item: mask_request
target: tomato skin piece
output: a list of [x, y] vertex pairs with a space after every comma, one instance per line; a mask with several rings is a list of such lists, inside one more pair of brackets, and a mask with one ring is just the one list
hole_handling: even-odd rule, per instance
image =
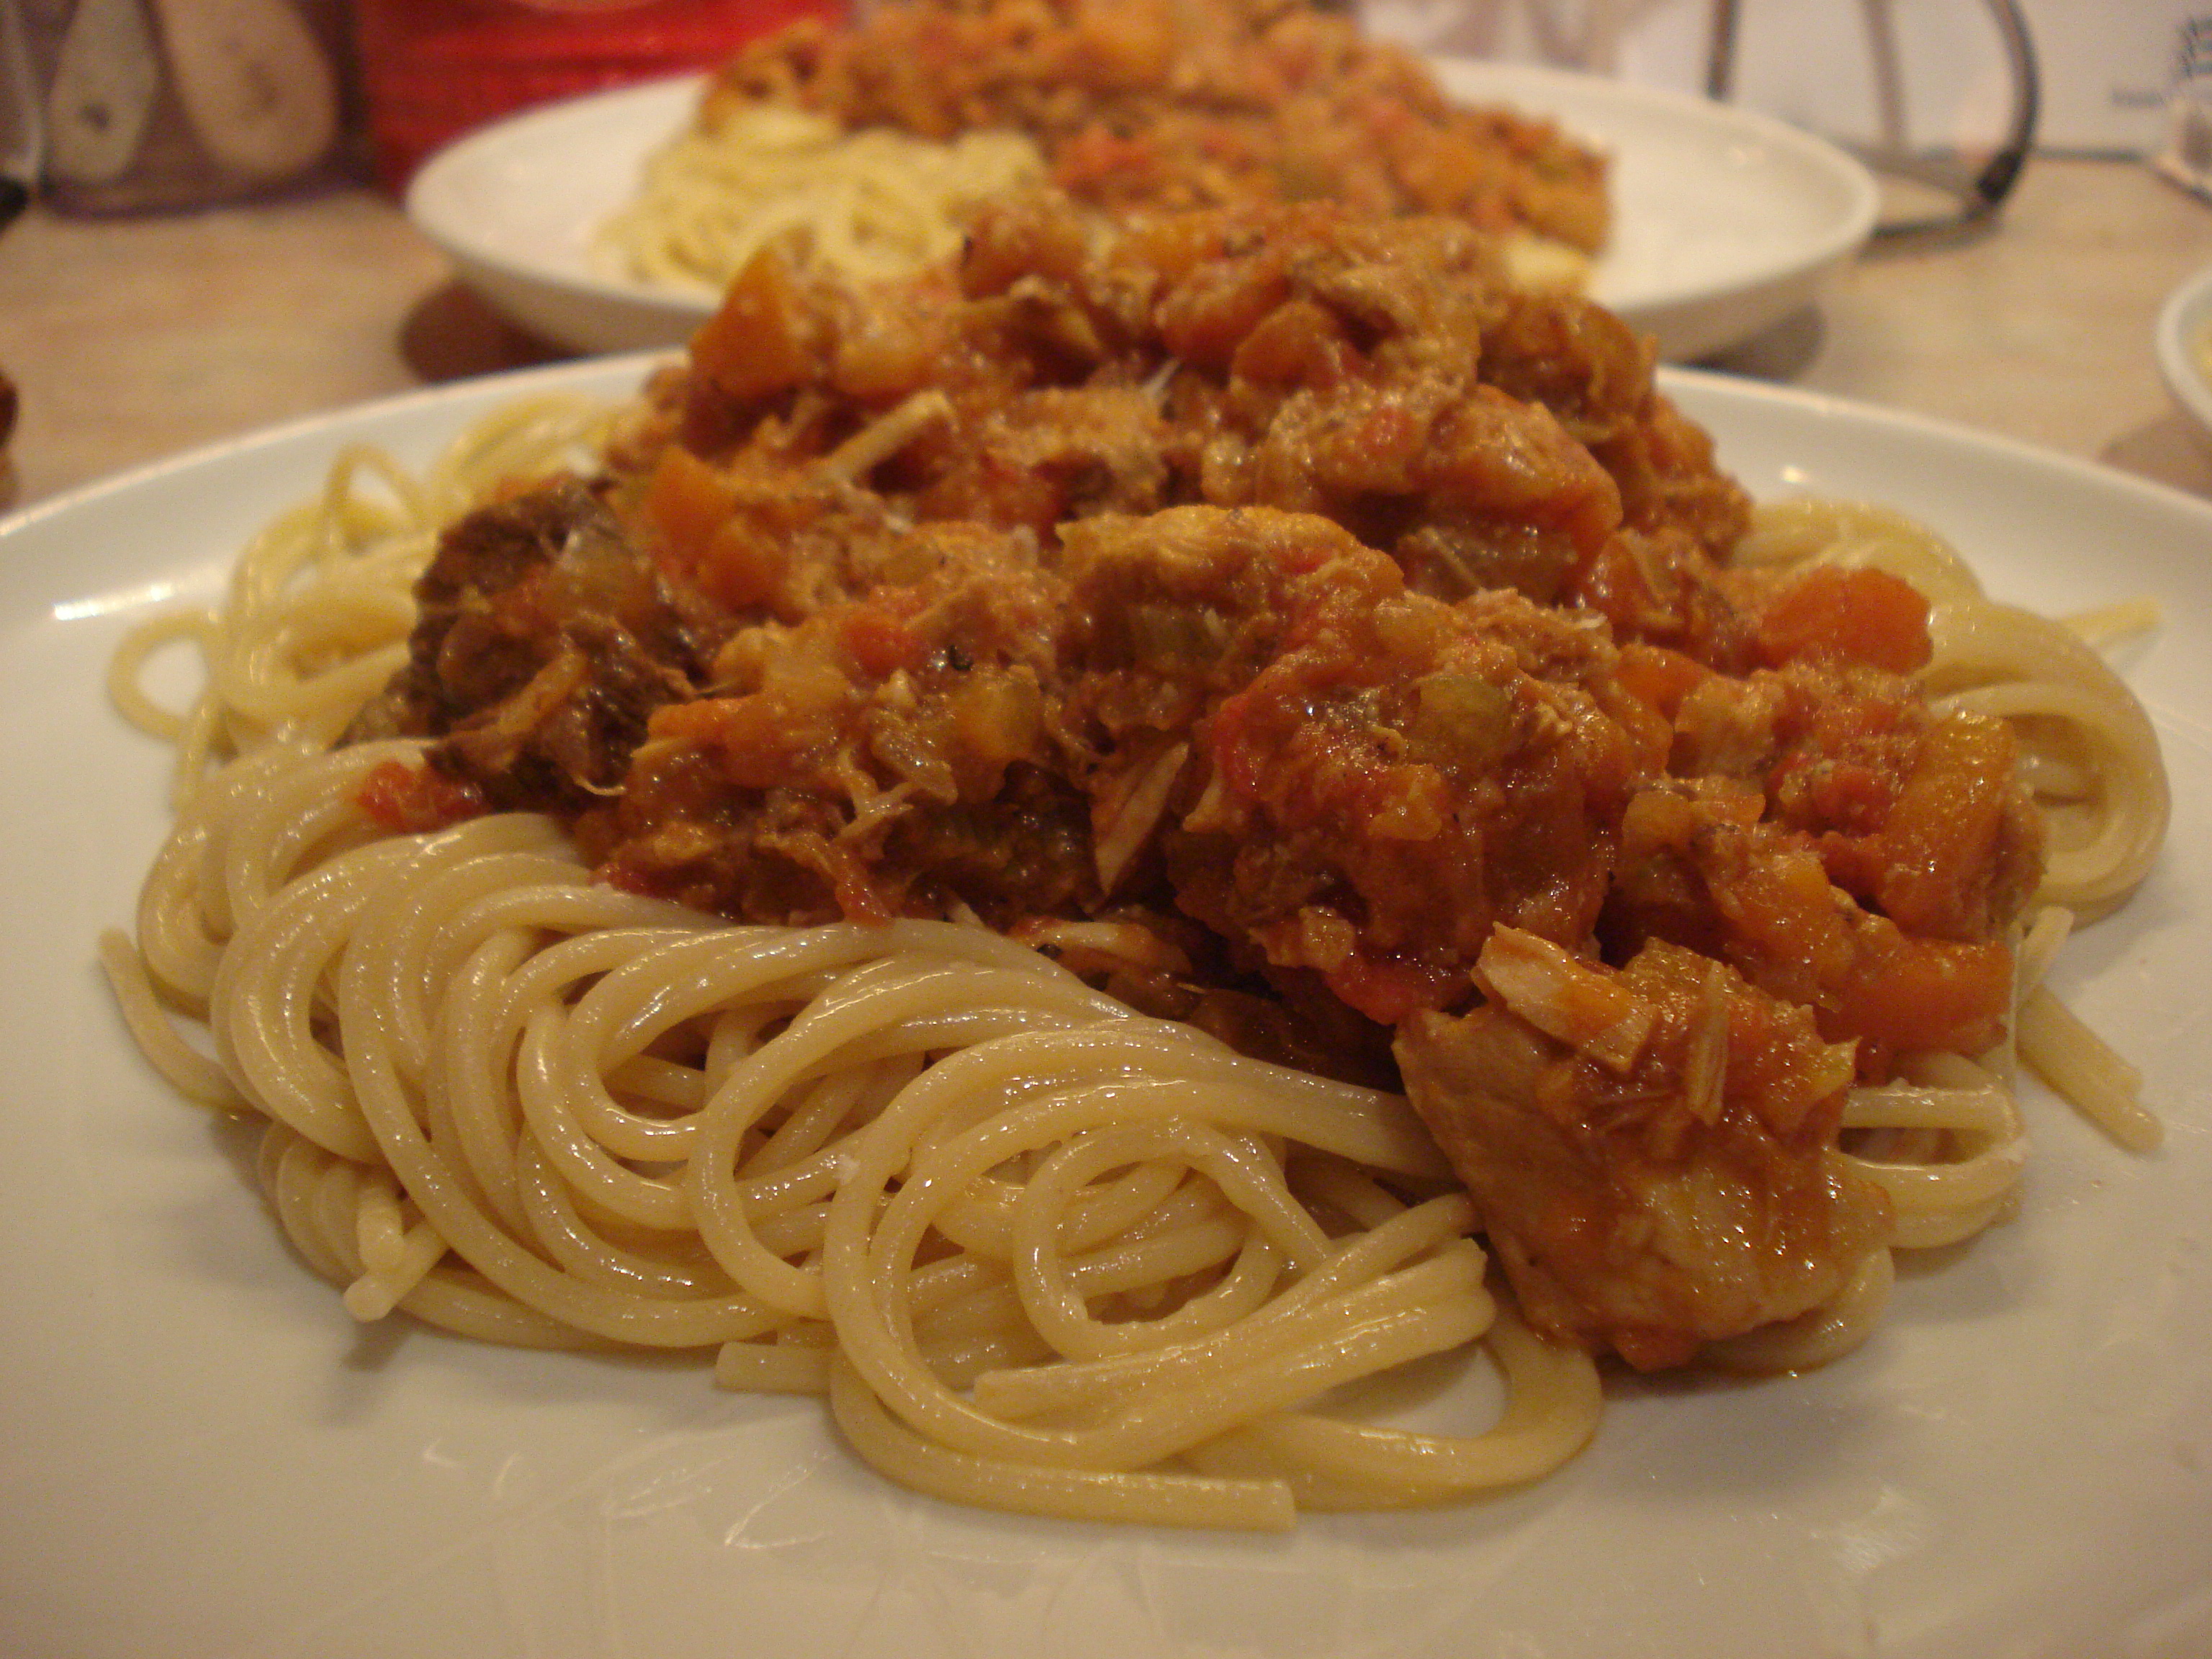
[[379, 825], [395, 834], [419, 834], [437, 830], [483, 813], [487, 807], [481, 793], [474, 786], [450, 779], [425, 765], [410, 763], [395, 759], [385, 761], [370, 770], [356, 791], [355, 803]]
[[1372, 957], [1358, 951], [1322, 975], [1325, 982], [1338, 998], [1372, 1020], [1392, 1026], [1419, 1009], [1433, 1009], [1453, 1000], [1465, 984], [1465, 972], [1439, 971], [1411, 962]]

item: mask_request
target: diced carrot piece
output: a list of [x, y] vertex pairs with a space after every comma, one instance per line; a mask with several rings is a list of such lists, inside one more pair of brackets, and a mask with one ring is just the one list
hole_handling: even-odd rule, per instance
[[1849, 972], [1856, 951], [1838, 904], [1838, 895], [1816, 854], [1809, 847], [1796, 847], [1746, 863], [1725, 885], [1715, 882], [1712, 897], [1729, 922], [1773, 963], [1798, 964], [1818, 982], [1832, 982]]
[[1826, 656], [1861, 663], [1901, 674], [1924, 665], [1930, 652], [1926, 599], [1908, 583], [1883, 571], [1819, 566], [1771, 600], [1758, 620], [1757, 638], [1761, 659], [1774, 666], [1802, 656]]
[[730, 284], [720, 307], [693, 337], [689, 355], [694, 372], [709, 381], [724, 398], [748, 403], [800, 383], [812, 370], [811, 355], [801, 331], [800, 301], [788, 266], [780, 254], [769, 249], [757, 256]]
[[[1324, 388], [1340, 382], [1349, 370], [1355, 355], [1331, 313], [1310, 300], [1293, 300], [1278, 307], [1255, 325], [1237, 348], [1231, 364], [1233, 377], [1256, 384], [1301, 384]], [[1394, 404], [1388, 406], [1402, 416], [1404, 412]]]
[[1632, 641], [1621, 647], [1614, 678], [1621, 687], [1672, 721], [1685, 695], [1711, 676], [1711, 672], [1685, 653], [1654, 645]]
[[[1205, 262], [1222, 257], [1226, 222], [1220, 214], [1195, 212], [1164, 214], [1135, 221], [1121, 234], [1121, 257], [1136, 268], [1147, 268], [1158, 271], [1164, 283], [1178, 283]], [[1104, 128], [1093, 128], [1092, 132], [1104, 134]]]
[[1156, 315], [1162, 341], [1179, 359], [1206, 368], [1225, 368], [1245, 335], [1288, 296], [1289, 284], [1277, 261], [1265, 258], [1200, 268], [1161, 301]]
[[1923, 743], [1880, 837], [1885, 859], [1875, 893], [1885, 912], [1909, 933], [1957, 939], [1978, 938], [1988, 929], [1987, 888], [1991, 852], [2013, 793], [2017, 745], [2010, 727], [2002, 720], [1955, 714], [1936, 723]]
[[696, 576], [701, 589], [734, 611], [774, 605], [783, 594], [793, 560], [787, 544], [750, 518], [732, 517], [715, 530], [704, 549]]
[[641, 505], [641, 513], [678, 570], [687, 573], [696, 569], [710, 537], [729, 517], [734, 507], [735, 489], [720, 471], [681, 447], [672, 445], [663, 452], [649, 480]]
[[917, 666], [923, 653], [923, 641], [905, 621], [879, 605], [860, 605], [845, 614], [837, 623], [837, 638], [866, 674], [880, 679], [900, 669]]
[[801, 680], [744, 696], [707, 699], [664, 706], [650, 716], [648, 729], [652, 739], [678, 741], [713, 753], [724, 776], [743, 787], [767, 788], [787, 781], [805, 757], [831, 744], [837, 737], [836, 709], [810, 680]]
[[2003, 945], [1900, 938], [1894, 948], [1871, 955], [1845, 988], [1837, 1017], [1844, 1032], [1863, 1036], [1894, 1055], [1936, 1050], [1975, 1054], [1996, 1042], [2009, 1004], [2013, 976], [2011, 954]]

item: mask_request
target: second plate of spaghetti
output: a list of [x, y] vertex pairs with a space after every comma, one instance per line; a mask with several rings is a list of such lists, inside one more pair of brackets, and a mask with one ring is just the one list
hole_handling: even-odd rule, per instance
[[[1453, 97], [1551, 118], [1609, 156], [1614, 228], [1590, 277], [1592, 296], [1656, 337], [1667, 359], [1691, 360], [1736, 344], [1812, 300], [1824, 275], [1855, 254], [1873, 228], [1876, 194], [1863, 167], [1830, 144], [1765, 117], [1669, 93], [1566, 72], [1446, 59], [1431, 65]], [[714, 309], [710, 292], [628, 275], [605, 254], [602, 229], [635, 198], [647, 159], [690, 122], [702, 82], [684, 77], [571, 100], [520, 113], [462, 138], [431, 160], [410, 185], [406, 204], [413, 222], [453, 258], [463, 280], [497, 308], [556, 343], [591, 352], [679, 344]]]

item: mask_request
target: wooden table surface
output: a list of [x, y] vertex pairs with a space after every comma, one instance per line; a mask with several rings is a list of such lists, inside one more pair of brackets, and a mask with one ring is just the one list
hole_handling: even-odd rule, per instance
[[[18, 383], [22, 407], [12, 448], [18, 505], [114, 471], [278, 421], [432, 382], [546, 360], [556, 353], [507, 325], [453, 283], [448, 265], [385, 196], [363, 189], [185, 215], [106, 220], [64, 218], [35, 209], [0, 235], [0, 366]], [[2165, 295], [2212, 258], [2212, 207], [2124, 161], [2038, 159], [1992, 228], [1950, 240], [1875, 246], [1835, 279], [1820, 303], [1729, 355], [1722, 368], [1963, 422], [2212, 495], [2212, 450], [2166, 396], [2152, 356], [2152, 325]]]

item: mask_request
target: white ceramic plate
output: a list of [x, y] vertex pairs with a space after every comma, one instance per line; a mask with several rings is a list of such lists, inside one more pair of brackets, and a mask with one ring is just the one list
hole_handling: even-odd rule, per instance
[[2181, 284], [2166, 301], [2154, 326], [2154, 346], [2161, 376], [2174, 398], [2212, 441], [2212, 352], [2206, 346], [2212, 339], [2212, 267], [2207, 267]]
[[274, 507], [311, 492], [339, 444], [366, 439], [418, 457], [466, 417], [527, 384], [622, 392], [641, 372], [633, 359], [460, 386], [307, 422], [125, 477], [0, 524], [0, 812], [14, 850], [0, 867], [0, 1651], [15, 1659], [1769, 1659], [1778, 1653], [1849, 1659], [2202, 1659], [2212, 1646], [2212, 1036], [2203, 994], [2212, 933], [2212, 507], [2088, 465], [1806, 395], [1686, 374], [1668, 383], [1757, 492], [1841, 491], [1900, 503], [1963, 543], [1999, 593], [2059, 609], [2146, 592], [2166, 602], [2165, 628], [2126, 655], [2176, 773], [2176, 830], [2164, 861], [2132, 905], [2069, 948], [2060, 988], [2142, 1066], [2170, 1133], [2162, 1154], [2124, 1156], [2040, 1094], [2028, 1100], [2037, 1150], [2019, 1220], [1904, 1275], [1891, 1318], [1868, 1349], [1816, 1375], [1744, 1383], [1680, 1378], [1616, 1388], [1597, 1443], [1565, 1471], [1524, 1492], [1430, 1513], [1309, 1518], [1289, 1537], [1223, 1537], [1029, 1521], [955, 1509], [889, 1487], [845, 1454], [811, 1401], [718, 1395], [702, 1365], [499, 1351], [397, 1324], [362, 1331], [287, 1253], [251, 1192], [245, 1137], [172, 1097], [131, 1052], [93, 964], [96, 931], [125, 921], [162, 826], [165, 754], [108, 712], [100, 675], [121, 629], [152, 606], [213, 592], [239, 541]]
[[[1809, 301], [1822, 273], [1851, 257], [1870, 233], [1878, 204], [1875, 184], [1862, 165], [1826, 143], [1759, 114], [1659, 90], [1541, 69], [1439, 58], [1434, 67], [1454, 95], [1553, 117], [1611, 154], [1616, 233], [1595, 275], [1594, 295], [1657, 337], [1668, 358], [1690, 360], [1742, 341]], [[595, 228], [633, 194], [642, 158], [690, 120], [700, 82], [687, 77], [559, 102], [504, 119], [459, 141], [429, 161], [409, 186], [406, 207], [415, 223], [452, 256], [463, 279], [493, 304], [550, 339], [583, 350], [610, 351], [680, 343], [711, 309], [696, 295], [608, 276], [592, 252]]]

